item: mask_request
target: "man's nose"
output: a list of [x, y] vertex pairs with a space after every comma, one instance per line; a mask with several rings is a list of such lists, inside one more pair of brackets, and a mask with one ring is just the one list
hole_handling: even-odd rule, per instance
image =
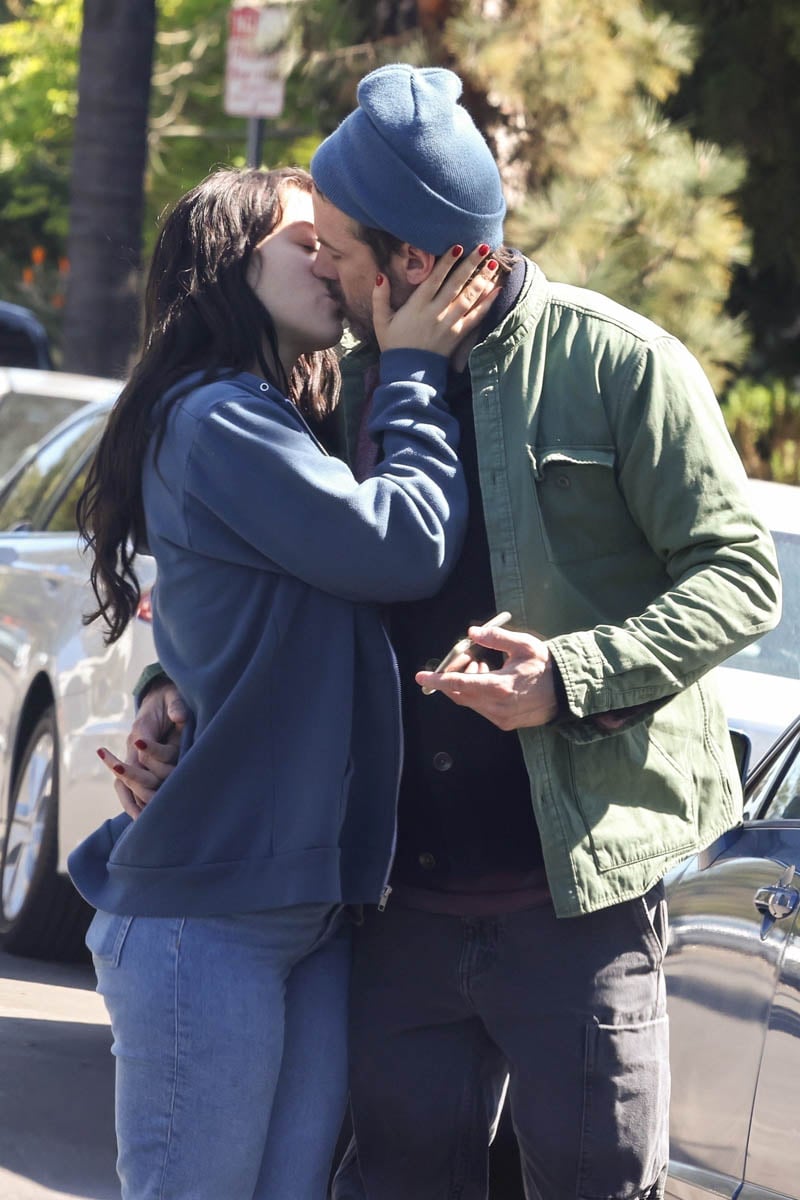
[[318, 278], [323, 279], [334, 280], [338, 279], [338, 274], [336, 270], [332, 259], [328, 251], [324, 246], [320, 246], [317, 251], [312, 268], [312, 273]]

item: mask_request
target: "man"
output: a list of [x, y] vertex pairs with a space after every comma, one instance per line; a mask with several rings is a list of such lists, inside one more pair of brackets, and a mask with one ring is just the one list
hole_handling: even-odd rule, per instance
[[[379, 450], [362, 433], [375, 353], [370, 337], [370, 296], [377, 271], [388, 276], [398, 305], [453, 242], [490, 247], [506, 273], [502, 290], [480, 334], [464, 345], [449, 378], [448, 400], [461, 425], [461, 454], [470, 488], [470, 527], [460, 561], [436, 598], [393, 606], [388, 616], [404, 692], [405, 764], [399, 799], [397, 854], [382, 911], [366, 911], [356, 942], [352, 989], [351, 1092], [358, 1160], [368, 1200], [478, 1200], [487, 1194], [487, 1146], [505, 1081], [529, 1196], [549, 1200], [656, 1200], [663, 1196], [667, 1159], [668, 1053], [663, 970], [667, 923], [661, 881], [667, 870], [739, 822], [741, 799], [725, 719], [707, 671], [776, 623], [780, 588], [771, 540], [747, 508], [742, 471], [710, 388], [697, 363], [675, 339], [645, 319], [591, 292], [549, 283], [532, 261], [502, 247], [503, 198], [497, 166], [459, 99], [461, 83], [451, 72], [396, 64], [372, 72], [358, 87], [359, 104], [313, 157], [318, 267], [364, 342], [343, 360], [343, 444], [357, 471]], [[146, 746], [141, 764], [123, 768], [132, 791], [146, 801], [171, 754], [157, 742], [167, 705], [178, 700], [163, 682], [149, 692], [131, 737]], [[489, 662], [461, 655], [445, 674], [429, 670], [468, 628]], [[353, 1196], [353, 1158], [334, 1189], [341, 1198]], [[510, 629], [480, 626], [501, 608], [513, 614]]]

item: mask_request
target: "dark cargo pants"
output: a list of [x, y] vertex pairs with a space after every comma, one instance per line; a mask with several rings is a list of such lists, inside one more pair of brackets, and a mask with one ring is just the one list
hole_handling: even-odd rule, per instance
[[383, 915], [371, 910], [357, 933], [351, 993], [351, 1099], [358, 1154], [345, 1159], [332, 1190], [336, 1200], [485, 1200], [487, 1193], [488, 1143], [507, 1074], [508, 1096], [528, 1200], [661, 1200], [668, 1156], [669, 1065], [663, 958], [666, 941], [666, 908], [660, 884], [645, 897], [575, 919], [557, 920], [549, 906], [488, 918], [463, 918], [416, 911], [390, 903]]

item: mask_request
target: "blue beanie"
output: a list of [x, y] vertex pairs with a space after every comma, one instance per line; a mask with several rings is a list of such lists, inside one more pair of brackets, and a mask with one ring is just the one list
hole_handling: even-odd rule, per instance
[[503, 243], [503, 219], [506, 208], [498, 169], [488, 146], [464, 107], [457, 103], [462, 91], [462, 81], [451, 71], [440, 68], [417, 68], [404, 64], [391, 64], [375, 70], [362, 79], [356, 92], [359, 105], [319, 147], [311, 162], [311, 173], [320, 192], [340, 210], [367, 227], [380, 229], [438, 256], [458, 242], [469, 251], [483, 241], [496, 248]]

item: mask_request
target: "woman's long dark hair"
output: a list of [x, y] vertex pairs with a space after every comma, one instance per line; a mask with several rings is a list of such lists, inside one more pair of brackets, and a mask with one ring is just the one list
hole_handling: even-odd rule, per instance
[[147, 546], [141, 484], [143, 462], [152, 436], [158, 453], [170, 409], [182, 395], [180, 389], [163, 405], [163, 394], [191, 372], [203, 370], [206, 378], [257, 368], [311, 419], [327, 416], [339, 398], [338, 358], [333, 349], [302, 356], [288, 381], [278, 356], [277, 336], [271, 317], [247, 282], [247, 269], [255, 247], [281, 222], [283, 196], [287, 187], [311, 192], [311, 176], [299, 169], [283, 168], [271, 171], [224, 169], [215, 171], [178, 201], [163, 223], [151, 263], [145, 297], [142, 351], [129, 379], [112, 411], [77, 506], [78, 527], [93, 556], [90, 579], [99, 607], [85, 616], [85, 624], [102, 617], [107, 625], [106, 644], [117, 641], [136, 611], [141, 594], [134, 568], [135, 553]]

